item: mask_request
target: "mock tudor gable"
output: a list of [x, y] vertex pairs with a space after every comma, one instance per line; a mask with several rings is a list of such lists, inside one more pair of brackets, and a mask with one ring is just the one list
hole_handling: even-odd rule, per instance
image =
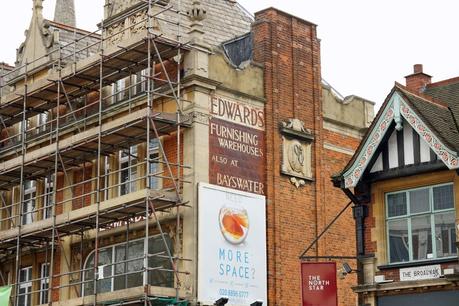
[[457, 207], [459, 200], [459, 124], [459, 77], [432, 83], [430, 75], [424, 73], [420, 63], [414, 67], [414, 72], [406, 77], [406, 87], [396, 83], [387, 97], [376, 118], [347, 167], [338, 175], [333, 177], [333, 182], [356, 204], [353, 208], [356, 228], [357, 249], [360, 273], [357, 286], [352, 289], [359, 294], [359, 304], [375, 306], [396, 305], [416, 306], [429, 305], [456, 306], [459, 298], [457, 283], [459, 272], [458, 258], [459, 214]]
[[[459, 114], [456, 110], [459, 103], [453, 94], [448, 104], [421, 93], [415, 93], [400, 84], [396, 83], [360, 145], [354, 156], [344, 170], [332, 179], [342, 188], [355, 188], [364, 175], [395, 169], [399, 169], [417, 165], [433, 167], [445, 167], [449, 169], [459, 169], [459, 133], [456, 118]], [[410, 174], [416, 171], [416, 168], [410, 167]], [[399, 177], [404, 171], [398, 171]]]

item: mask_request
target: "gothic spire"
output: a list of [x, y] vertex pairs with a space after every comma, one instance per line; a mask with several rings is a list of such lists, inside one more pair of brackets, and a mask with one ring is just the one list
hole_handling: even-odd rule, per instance
[[55, 12], [54, 17], [54, 21], [59, 23], [64, 24], [75, 27], [76, 26], [75, 9], [74, 0], [56, 0]]

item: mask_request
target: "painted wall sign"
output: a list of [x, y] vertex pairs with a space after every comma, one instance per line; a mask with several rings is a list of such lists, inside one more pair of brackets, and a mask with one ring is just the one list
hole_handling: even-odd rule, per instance
[[263, 306], [267, 304], [266, 238], [265, 197], [226, 188], [199, 183], [199, 223], [198, 252], [199, 256], [198, 263], [198, 301], [205, 305], [213, 305], [215, 301], [222, 297], [230, 298], [227, 305], [247, 306], [258, 300], [263, 302]]
[[234, 123], [261, 130], [264, 130], [265, 125], [264, 108], [258, 107], [244, 103], [233, 101], [225, 97], [216, 96], [212, 96], [210, 104], [210, 113], [213, 117], [217, 117]]
[[442, 274], [441, 271], [441, 266], [439, 265], [428, 265], [430, 266], [425, 266], [408, 268], [404, 268], [399, 270], [400, 274], [400, 280], [403, 281], [411, 281], [420, 280], [433, 279], [440, 278]]
[[302, 284], [302, 306], [337, 306], [337, 291], [336, 268], [336, 263], [332, 262], [304, 262], [301, 264]]
[[264, 147], [265, 149], [264, 124], [264, 113], [263, 109], [217, 97], [211, 97], [210, 112], [213, 117], [209, 122], [209, 146], [210, 154], [209, 179], [210, 183], [225, 187], [258, 194], [265, 195], [264, 173], [265, 167]]

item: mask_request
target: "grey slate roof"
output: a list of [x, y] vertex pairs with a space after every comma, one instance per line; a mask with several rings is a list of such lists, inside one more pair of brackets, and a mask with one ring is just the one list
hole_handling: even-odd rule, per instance
[[459, 120], [458, 115], [459, 117], [459, 77], [448, 80], [428, 85], [425, 90], [424, 93], [446, 103], [453, 111], [456, 116], [456, 120]]
[[[400, 88], [399, 89], [410, 102], [412, 107], [422, 119], [444, 144], [454, 151], [459, 152], [459, 132], [454, 121], [453, 115], [457, 118], [459, 118], [458, 100], [459, 98], [459, 90], [456, 96], [446, 94], [444, 95], [441, 94], [442, 90], [434, 90], [439, 94], [436, 97], [429, 95], [430, 96], [437, 99], [431, 101], [415, 95], [404, 89]], [[454, 105], [455, 107], [451, 107], [451, 112], [448, 108], [449, 105]], [[424, 94], [428, 94], [426, 90]], [[438, 99], [438, 103], [434, 101]], [[443, 100], [438, 98], [443, 97]]]
[[[207, 18], [203, 21], [205, 34], [204, 34], [208, 44], [214, 45], [218, 45], [223, 42], [237, 37], [250, 31], [251, 29], [252, 18], [245, 12], [243, 8], [236, 3], [226, 0], [201, 0], [203, 6], [207, 11]], [[192, 2], [191, 0], [181, 1], [186, 2], [185, 6], [189, 6]]]
[[[206, 18], [202, 21], [204, 34], [203, 41], [212, 47], [219, 46], [222, 42], [230, 40], [250, 32], [253, 19], [238, 3], [226, 0], [201, 0], [201, 6], [206, 12]], [[187, 33], [189, 31], [191, 23], [187, 16], [180, 16], [182, 42], [186, 42], [190, 40]], [[162, 31], [169, 37], [175, 38], [177, 34], [177, 26], [171, 24], [166, 22], [160, 22]], [[188, 12], [192, 7], [192, 0], [180, 0], [180, 12]], [[179, 20], [175, 11], [169, 10], [160, 15], [163, 18], [173, 21]], [[179, 10], [179, 0], [170, 0], [169, 4], [176, 10]]]
[[[225, 0], [201, 0], [201, 6], [206, 12], [206, 18], [202, 21], [204, 34], [203, 41], [213, 47], [218, 46], [222, 43], [239, 37], [250, 32], [253, 20], [251, 16], [236, 2]], [[60, 32], [61, 45], [65, 45], [74, 41], [76, 35], [78, 39], [88, 34], [88, 32], [66, 25], [50, 21], [46, 21], [50, 23], [50, 31], [57, 27]], [[170, 0], [169, 4], [176, 10], [180, 9], [180, 11], [185, 12], [189, 11], [192, 7], [193, 0]], [[182, 37], [182, 42], [186, 42], [189, 40], [187, 32], [189, 31], [191, 23], [187, 16], [181, 16], [180, 21], [181, 25], [180, 34]], [[161, 29], [167, 36], [175, 38], [178, 35], [177, 26], [167, 22], [160, 22]], [[81, 49], [98, 41], [99, 35], [91, 35], [78, 42], [77, 49]], [[168, 10], [159, 16], [170, 21], [178, 21], [177, 14], [172, 10]], [[90, 56], [98, 51], [97, 45], [84, 52], [77, 54], [77, 60]], [[73, 45], [63, 50], [64, 56], [68, 56], [69, 61], [74, 60], [71, 56], [73, 52]]]

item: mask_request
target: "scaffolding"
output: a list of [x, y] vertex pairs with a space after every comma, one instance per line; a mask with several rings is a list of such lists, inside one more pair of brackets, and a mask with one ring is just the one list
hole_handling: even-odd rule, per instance
[[[10, 71], [3, 71], [0, 80], [13, 80], [17, 86], [14, 92], [6, 92], [6, 82], [1, 81], [0, 127], [2, 131], [0, 149], [0, 266], [9, 264], [13, 267], [9, 277], [14, 288], [10, 305], [21, 305], [33, 297], [37, 304], [58, 305], [55, 296], [62, 302], [62, 288], [68, 289], [66, 305], [187, 305], [180, 280], [188, 272], [180, 270], [182, 259], [178, 254], [181, 247], [181, 207], [187, 206], [183, 198], [184, 172], [182, 139], [184, 130], [190, 127], [190, 119], [184, 112], [185, 101], [181, 87], [182, 69], [181, 58], [193, 47], [183, 41], [182, 34], [184, 30], [180, 0], [175, 7], [167, 2], [150, 0], [141, 2], [120, 21], [130, 20], [129, 26], [118, 28], [101, 23], [97, 31], [74, 37], [72, 42], [63, 44], [45, 56], [26, 63]], [[47, 278], [30, 276], [23, 269], [23, 259], [35, 255], [43, 257]], [[175, 28], [175, 37], [166, 36], [155, 28], [158, 21]], [[52, 67], [45, 78], [34, 78], [42, 62]], [[125, 166], [111, 170], [109, 159], [114, 156], [125, 161]], [[175, 231], [175, 241], [164, 231], [165, 224]], [[103, 241], [117, 233], [117, 244], [112, 245]], [[62, 244], [71, 237], [71, 242], [65, 251]], [[2, 273], [0, 280], [5, 286], [8, 281]], [[80, 180], [70, 174], [82, 173]], [[62, 263], [66, 265], [65, 272], [61, 271]], [[88, 37], [95, 41], [88, 45]], [[115, 87], [123, 80], [124, 86]]]

